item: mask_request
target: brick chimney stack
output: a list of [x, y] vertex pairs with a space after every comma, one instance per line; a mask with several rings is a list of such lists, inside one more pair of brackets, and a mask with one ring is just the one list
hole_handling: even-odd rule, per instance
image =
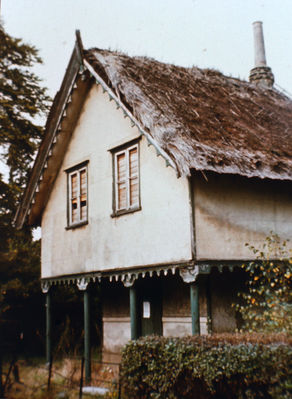
[[249, 78], [250, 82], [263, 87], [270, 88], [273, 86], [274, 80], [274, 76], [270, 67], [267, 66], [265, 52], [264, 40], [263, 33], [262, 22], [257, 21], [253, 23], [254, 40], [255, 62], [255, 66], [250, 72], [250, 76]]

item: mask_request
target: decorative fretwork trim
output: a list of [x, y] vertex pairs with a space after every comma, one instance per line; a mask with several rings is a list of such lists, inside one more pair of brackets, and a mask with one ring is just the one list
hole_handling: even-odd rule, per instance
[[48, 292], [51, 286], [56, 285], [76, 285], [79, 287], [87, 285], [91, 282], [101, 282], [102, 279], [107, 278], [111, 282], [122, 282], [127, 287], [132, 286], [137, 279], [146, 277], [174, 275], [178, 271], [184, 282], [189, 283], [196, 281], [196, 280], [199, 275], [210, 274], [211, 270], [215, 268], [221, 273], [226, 269], [231, 272], [234, 270], [234, 267], [239, 267], [243, 263], [247, 264], [251, 261], [204, 261], [200, 262], [188, 261], [189, 262], [181, 263], [154, 265], [150, 265], [142, 267], [123, 269], [118, 269], [69, 275], [58, 276], [50, 278], [45, 278], [41, 279], [41, 286], [44, 293]]

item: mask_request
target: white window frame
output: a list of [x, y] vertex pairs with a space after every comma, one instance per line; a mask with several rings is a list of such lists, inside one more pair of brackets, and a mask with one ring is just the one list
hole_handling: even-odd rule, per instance
[[[67, 177], [68, 179], [68, 227], [70, 227], [88, 222], [88, 172], [87, 165], [82, 165], [81, 167], [77, 167], [73, 170], [69, 172]], [[77, 212], [78, 218], [73, 223], [72, 218], [72, 179], [71, 177], [77, 173]], [[85, 171], [86, 181], [86, 212], [85, 217], [81, 218], [81, 177], [81, 172]]]
[[[140, 177], [139, 154], [139, 144], [137, 143], [124, 148], [119, 151], [114, 152], [114, 193], [115, 197], [114, 208], [114, 213], [119, 214], [119, 213], [128, 212], [135, 210], [140, 209]], [[119, 207], [119, 200], [118, 196], [119, 194], [119, 189], [118, 184], [119, 186], [118, 173], [118, 156], [125, 153], [126, 163], [126, 207], [123, 208]], [[132, 149], [137, 149], [138, 164], [138, 168], [137, 172], [134, 176], [130, 176], [130, 163], [129, 154]], [[136, 204], [130, 205], [130, 180], [137, 177], [138, 189], [138, 200]]]

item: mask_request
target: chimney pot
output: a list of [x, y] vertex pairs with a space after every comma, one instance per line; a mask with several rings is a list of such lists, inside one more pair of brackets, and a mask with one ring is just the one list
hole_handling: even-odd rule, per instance
[[254, 42], [254, 46], [255, 66], [250, 72], [250, 76], [249, 78], [250, 82], [263, 87], [270, 88], [273, 86], [274, 80], [274, 76], [270, 67], [267, 66], [265, 51], [264, 39], [263, 32], [262, 21], [257, 21], [253, 23]]
[[254, 43], [255, 66], [256, 67], [262, 66], [266, 66], [266, 58], [265, 53], [264, 38], [263, 33], [262, 22], [261, 21], [257, 21], [253, 23]]

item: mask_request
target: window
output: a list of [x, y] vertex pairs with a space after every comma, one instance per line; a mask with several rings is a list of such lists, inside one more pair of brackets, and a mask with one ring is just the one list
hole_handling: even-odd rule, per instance
[[67, 170], [68, 176], [68, 227], [72, 227], [87, 223], [88, 216], [88, 209], [87, 168], [87, 163], [83, 164]]
[[140, 209], [140, 199], [139, 176], [139, 148], [137, 143], [122, 150], [114, 152], [114, 214], [116, 215], [137, 210]]

